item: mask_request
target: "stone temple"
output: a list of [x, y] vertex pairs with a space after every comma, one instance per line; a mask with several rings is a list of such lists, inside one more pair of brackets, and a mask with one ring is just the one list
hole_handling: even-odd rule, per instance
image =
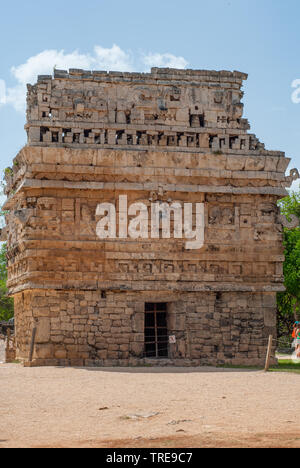
[[[29, 141], [15, 159], [12, 168], [6, 170], [6, 227], [1, 236], [8, 241], [8, 288], [15, 301], [16, 336], [16, 358], [26, 363], [30, 350], [32, 331], [37, 328], [32, 365], [132, 366], [152, 363], [153, 365], [264, 364], [268, 335], [276, 336], [276, 293], [283, 290], [283, 264], [282, 227], [285, 221], [277, 209], [277, 201], [288, 194], [286, 190], [299, 175], [296, 169], [285, 175], [290, 160], [282, 152], [270, 151], [250, 132], [248, 121], [243, 118], [242, 86], [248, 75], [239, 72], [165, 69], [153, 68], [149, 74], [76, 70], [55, 71], [54, 76], [39, 76], [37, 84], [28, 86], [26, 131]], [[174, 237], [144, 238], [120, 237], [100, 239], [97, 235], [97, 206], [102, 203], [115, 204], [117, 225], [122, 215], [119, 205], [120, 195], [128, 196], [128, 204], [143, 203], [150, 209], [153, 203], [204, 204], [204, 245], [197, 250], [186, 248], [186, 239]]]

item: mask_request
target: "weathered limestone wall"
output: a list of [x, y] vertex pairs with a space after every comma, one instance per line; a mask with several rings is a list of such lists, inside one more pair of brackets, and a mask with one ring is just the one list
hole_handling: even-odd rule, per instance
[[[28, 143], [15, 158], [12, 169], [6, 172], [8, 260], [8, 286], [16, 302], [17, 357], [26, 361], [29, 353], [30, 339], [34, 323], [38, 328], [34, 364], [135, 365], [144, 363], [144, 335], [145, 302], [167, 303], [167, 335], [175, 335], [177, 343], [168, 345], [169, 362], [177, 365], [216, 364], [263, 364], [268, 334], [276, 334], [276, 293], [283, 290], [283, 267], [282, 226], [284, 221], [277, 208], [277, 201], [287, 194], [286, 189], [299, 175], [296, 169], [285, 175], [290, 160], [282, 152], [268, 151], [255, 135], [249, 133], [249, 123], [243, 118], [242, 85], [247, 76], [241, 73], [182, 70], [154, 69], [148, 74], [85, 72], [81, 70], [56, 71], [54, 77], [41, 76], [36, 85], [28, 87], [27, 133]], [[191, 251], [185, 248], [186, 239], [100, 239], [96, 235], [98, 203], [107, 202], [118, 205], [119, 195], [127, 195], [128, 203], [143, 202], [148, 208], [153, 202], [205, 203], [205, 240], [203, 248]]]
[[[30, 288], [70, 289], [74, 287], [89, 290], [106, 290], [117, 288], [121, 290], [179, 290], [183, 291], [206, 290], [244, 290], [263, 291], [270, 287], [276, 291], [281, 289], [283, 256], [282, 251], [282, 230], [277, 217], [276, 199], [270, 195], [236, 195], [166, 192], [165, 197], [181, 202], [204, 202], [206, 223], [205, 236], [205, 247], [200, 250], [189, 251], [185, 249], [186, 239], [132, 239], [98, 239], [96, 235], [97, 216], [95, 215], [97, 204], [107, 200], [118, 205], [118, 196], [126, 192], [64, 190], [44, 189], [42, 194], [36, 189], [30, 189], [26, 201], [31, 207], [19, 211], [17, 215], [30, 209], [31, 215], [26, 221], [18, 220], [17, 228], [9, 236], [10, 245], [14, 243], [14, 236], [18, 236], [20, 244], [9, 256], [14, 254], [9, 263], [9, 275], [8, 286], [16, 292]], [[150, 206], [149, 192], [132, 191], [128, 193], [128, 203], [141, 201]]]
[[161, 361], [161, 364], [171, 363], [179, 365], [232, 364], [246, 364], [261, 365], [265, 357], [267, 337], [276, 330], [276, 295], [272, 293], [165, 293], [161, 292], [139, 293], [126, 292], [118, 293], [108, 292], [105, 298], [101, 298], [98, 292], [86, 291], [48, 291], [34, 290], [29, 292], [19, 293], [16, 297], [17, 359], [28, 359], [30, 332], [35, 322], [38, 328], [34, 357], [35, 365], [63, 365], [94, 366], [136, 365], [152, 361], [144, 358], [144, 303], [154, 300], [168, 302], [168, 330], [178, 338], [176, 344], [170, 345], [168, 361]]

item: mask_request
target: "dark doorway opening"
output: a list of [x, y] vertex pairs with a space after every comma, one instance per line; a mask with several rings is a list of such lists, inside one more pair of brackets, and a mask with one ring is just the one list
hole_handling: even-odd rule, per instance
[[167, 303], [145, 303], [145, 357], [152, 358], [159, 358], [168, 357], [168, 341], [167, 316]]

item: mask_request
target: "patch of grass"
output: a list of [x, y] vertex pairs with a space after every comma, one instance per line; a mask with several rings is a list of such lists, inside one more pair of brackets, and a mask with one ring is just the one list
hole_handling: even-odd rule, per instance
[[300, 363], [294, 363], [290, 360], [286, 359], [280, 359], [277, 366], [274, 366], [270, 368], [270, 372], [290, 372], [300, 374]]
[[290, 359], [279, 359], [279, 365], [282, 366], [288, 366], [288, 367], [290, 366], [294, 368], [295, 366], [299, 368], [300, 370], [300, 362], [296, 363], [295, 363]]
[[[289, 359], [279, 359], [278, 364], [279, 365], [270, 367], [269, 372], [288, 372], [300, 374], [300, 363], [295, 363]], [[228, 364], [224, 365], [220, 365], [216, 366], [217, 368], [232, 369], [244, 369], [255, 370], [260, 371], [258, 370], [263, 370], [263, 368], [255, 366], [243, 366], [231, 365]]]

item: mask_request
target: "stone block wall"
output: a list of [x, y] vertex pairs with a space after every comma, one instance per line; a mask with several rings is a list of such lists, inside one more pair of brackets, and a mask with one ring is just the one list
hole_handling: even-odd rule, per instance
[[[263, 366], [266, 354], [268, 336], [276, 332], [276, 295], [272, 293], [190, 293], [180, 294], [159, 292], [143, 293], [115, 293], [109, 292], [102, 298], [97, 292], [77, 291], [44, 291], [39, 290], [17, 294], [16, 300], [17, 359], [28, 360], [32, 327], [37, 326], [36, 342], [33, 360], [33, 365], [117, 366], [140, 365], [151, 362], [155, 365], [175, 364], [180, 365], [211, 365], [222, 364], [245, 365], [250, 364]], [[167, 302], [168, 333], [176, 337], [176, 343], [168, 345], [168, 359], [162, 360], [145, 359], [144, 346], [144, 331], [145, 303], [153, 300], [160, 302]]]

